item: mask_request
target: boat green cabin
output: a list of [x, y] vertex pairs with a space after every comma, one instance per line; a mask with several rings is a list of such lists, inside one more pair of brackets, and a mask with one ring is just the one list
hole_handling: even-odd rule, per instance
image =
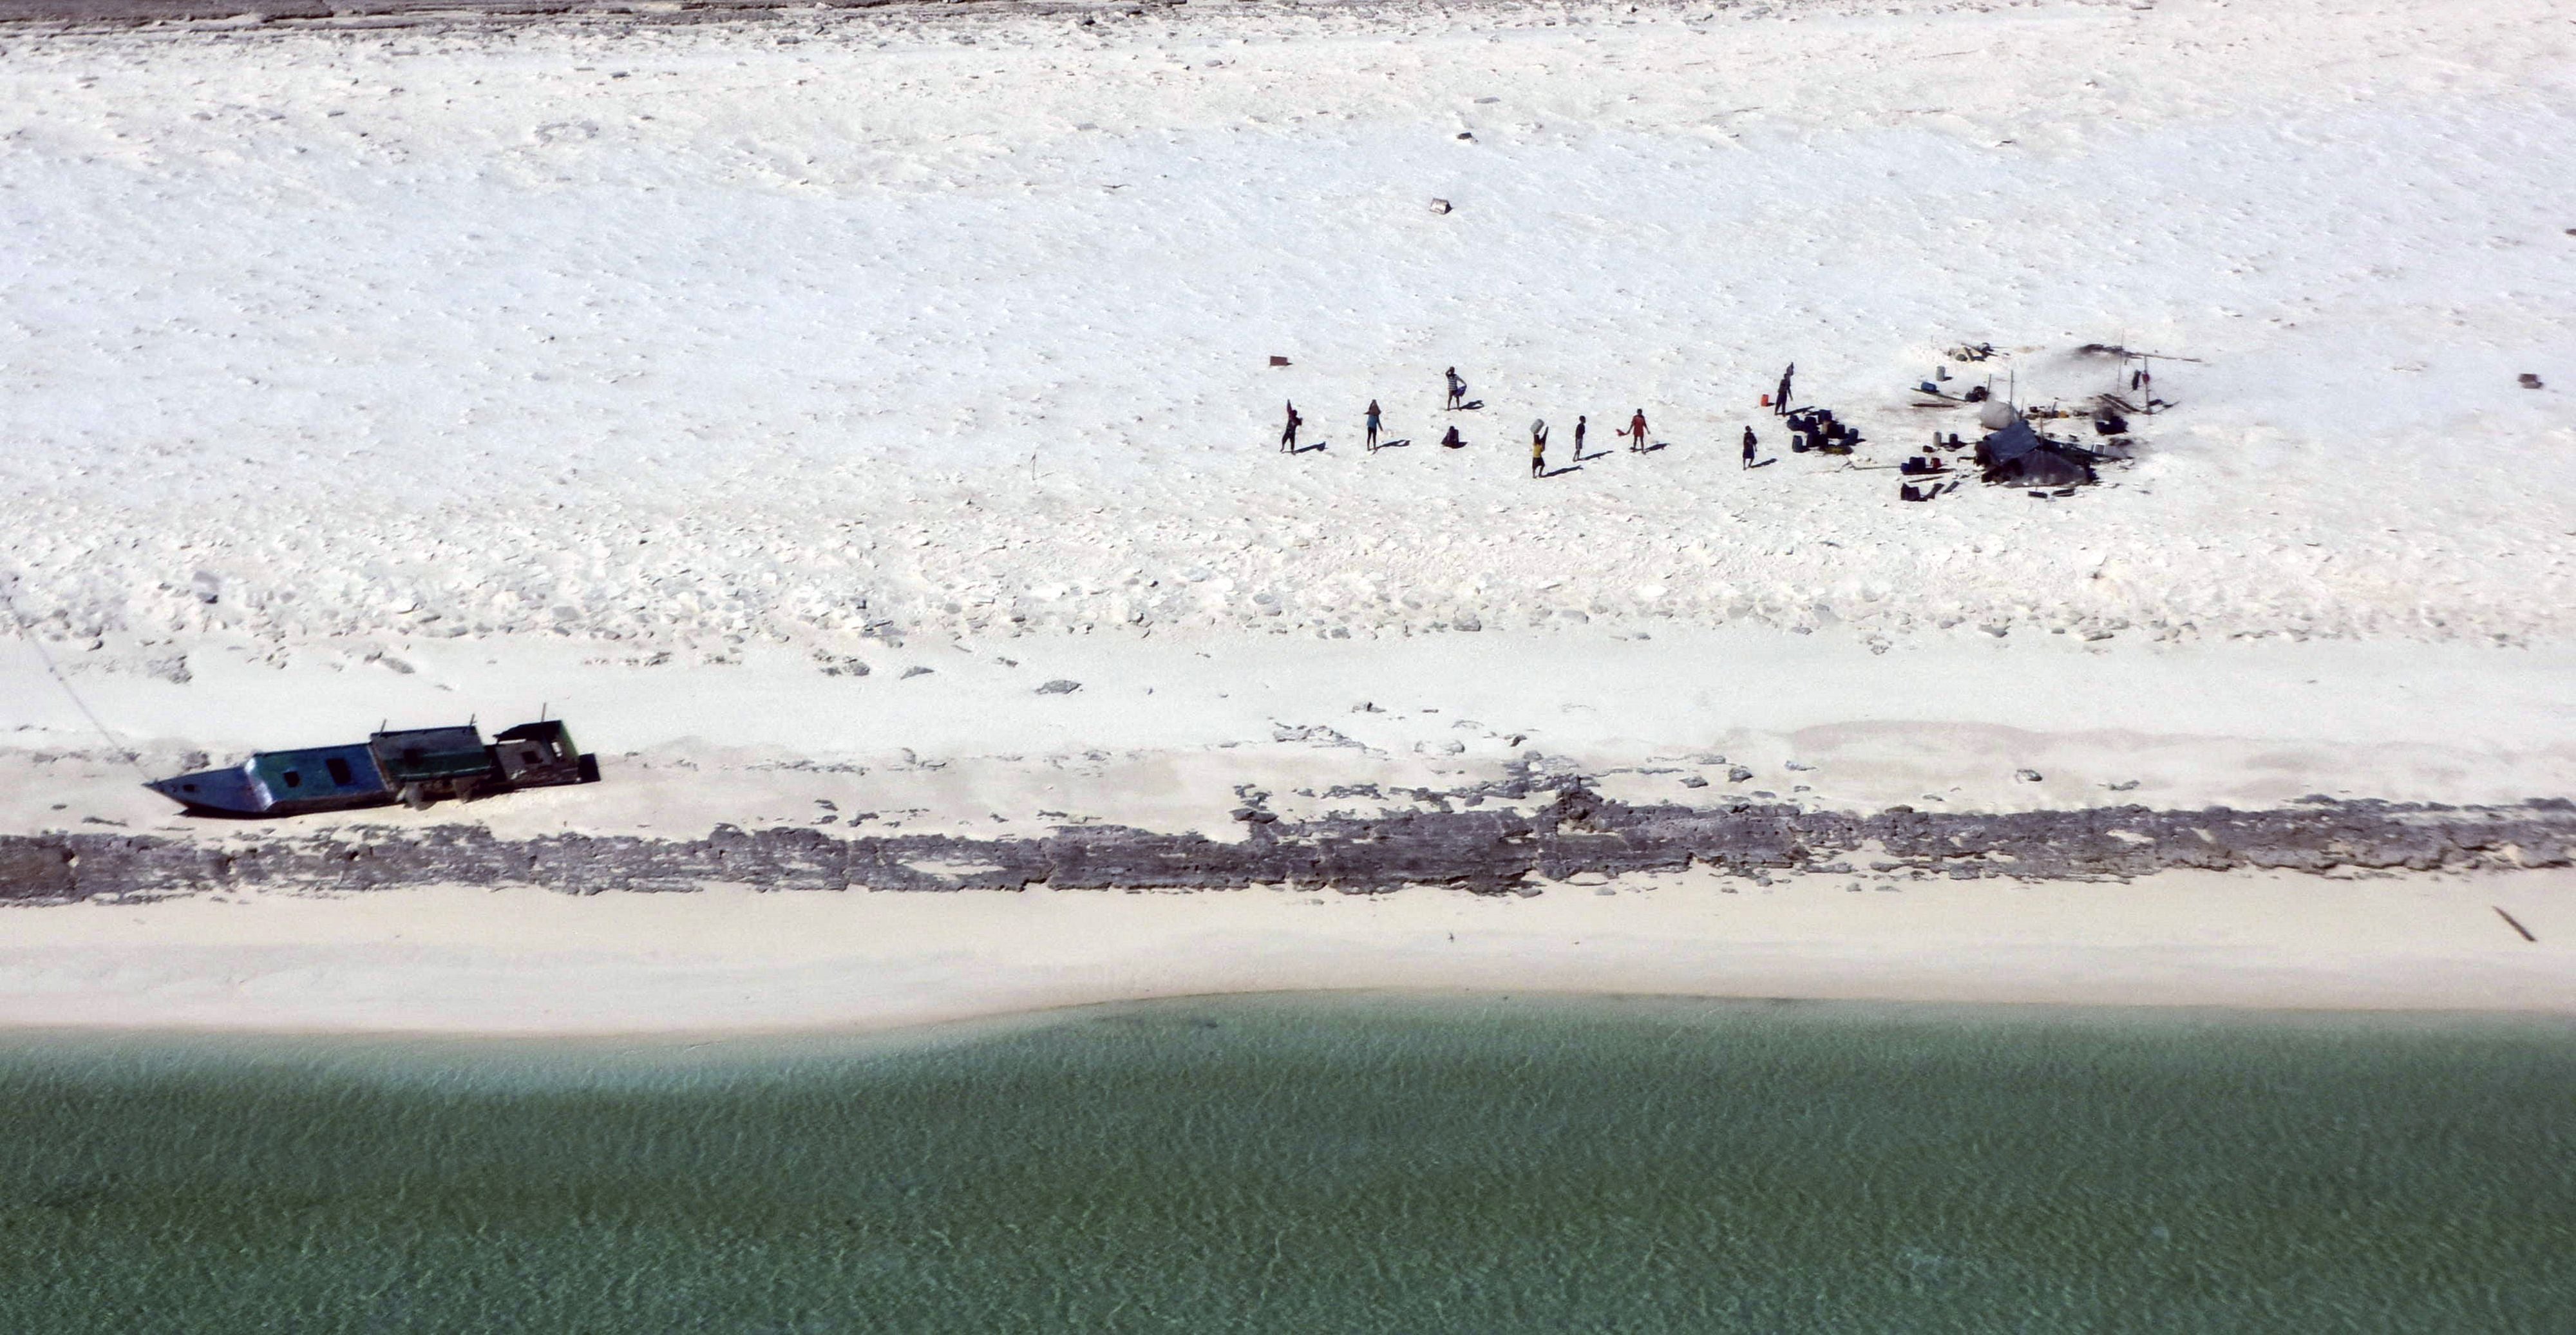
[[387, 783], [397, 789], [409, 784], [443, 783], [486, 776], [493, 771], [493, 761], [476, 726], [461, 726], [379, 732], [371, 735], [369, 746]]
[[388, 786], [368, 746], [342, 746], [257, 754], [244, 768], [250, 779], [267, 793], [273, 805], [283, 803], [342, 805], [351, 799], [370, 800], [382, 796]]

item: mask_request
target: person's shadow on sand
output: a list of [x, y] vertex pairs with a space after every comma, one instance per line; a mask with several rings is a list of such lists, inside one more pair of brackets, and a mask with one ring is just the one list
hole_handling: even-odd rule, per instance
[[1329, 442], [1323, 441], [1318, 441], [1313, 444], [1301, 446], [1289, 451], [1292, 455], [1326, 450]]
[[1538, 474], [1541, 480], [1560, 477], [1581, 470], [1581, 465], [1577, 463]]

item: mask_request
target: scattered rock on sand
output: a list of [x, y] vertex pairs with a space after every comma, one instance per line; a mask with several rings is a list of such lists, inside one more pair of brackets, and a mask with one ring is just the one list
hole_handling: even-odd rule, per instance
[[1081, 689], [1081, 683], [1066, 679], [1053, 679], [1036, 688], [1036, 693], [1043, 695], [1056, 695], [1072, 693]]

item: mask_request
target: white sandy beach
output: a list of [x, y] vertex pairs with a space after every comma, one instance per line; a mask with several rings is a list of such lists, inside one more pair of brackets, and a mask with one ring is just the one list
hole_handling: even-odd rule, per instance
[[[933, 5], [692, 23], [189, 24], [0, 34], [0, 590], [0, 830], [239, 840], [360, 825], [691, 837], [734, 826], [1023, 836], [1093, 822], [1224, 836], [1247, 789], [1286, 818], [1331, 812], [1351, 787], [1461, 787], [1524, 768], [1587, 776], [1619, 800], [2008, 812], [2106, 805], [2274, 807], [2305, 796], [2500, 805], [2576, 792], [2576, 281], [2576, 26], [2540, 0], [2047, 3], [2020, 5], [1255, 4], [961, 13]], [[471, 889], [185, 898], [0, 911], [0, 1024], [528, 1032], [883, 1027], [1143, 995], [1380, 987], [2303, 1007], [2576, 1010], [2576, 878], [2555, 869], [2470, 878], [2168, 874], [2125, 885], [1686, 876], [1485, 899], [1454, 891], [642, 896]], [[144, 775], [473, 717], [490, 730], [544, 712], [569, 719], [608, 781], [484, 803], [210, 827], [138, 787]], [[1966, 415], [1907, 406], [1952, 343], [1984, 341], [2023, 402], [2078, 401], [2116, 376], [2083, 342], [2172, 351], [2134, 462], [2064, 499], [1973, 485], [1923, 506], [1897, 500], [1895, 461]], [[1756, 399], [1795, 358], [1801, 391], [1868, 433], [1852, 459], [1793, 454]], [[1543, 484], [1527, 477], [1526, 423], [1585, 415], [1599, 456]], [[1293, 398], [1323, 450], [1278, 454], [1276, 415]], [[1356, 424], [1375, 397], [1405, 448], [1362, 453]], [[1666, 449], [1630, 455], [1609, 432], [1642, 405]], [[1778, 464], [1740, 470], [1733, 440], [1751, 422]], [[1488, 407], [1438, 410], [1449, 364]]]
[[[1106, 892], [763, 894], [728, 888], [690, 894], [579, 898], [520, 890], [386, 891], [339, 899], [268, 895], [10, 912], [0, 953], [0, 1025], [587, 1034], [897, 1027], [1133, 998], [1327, 989], [1649, 994], [2067, 1004], [2576, 1013], [2576, 872], [2527, 872], [2497, 876], [2352, 879], [2175, 873], [2128, 884], [2032, 884], [1803, 876], [1764, 885], [1703, 875], [1557, 885], [1530, 899], [1424, 888], [1365, 898], [1278, 888], [1158, 895]], [[2526, 943], [2494, 910], [2501, 905], [2541, 939]]]
[[[0, 834], [70, 828], [233, 840], [366, 825], [404, 831], [465, 821], [513, 838], [562, 831], [695, 839], [717, 823], [901, 832], [1025, 836], [1088, 821], [1229, 835], [1239, 785], [1264, 790], [1284, 818], [1366, 806], [1335, 785], [1449, 789], [1497, 780], [1517, 764], [1588, 776], [1621, 801], [1709, 803], [1755, 797], [1828, 810], [2024, 811], [2109, 805], [2274, 807], [2306, 796], [2503, 805], [2576, 791], [2576, 654], [2550, 647], [2277, 640], [2117, 648], [2065, 636], [1923, 635], [1878, 653], [1852, 633], [1662, 626], [1653, 631], [1495, 631], [1360, 642], [1264, 636], [1069, 637], [918, 643], [881, 654], [870, 678], [823, 678], [798, 654], [750, 649], [740, 665], [683, 669], [598, 665], [578, 646], [512, 640], [424, 645], [408, 675], [348, 671], [321, 660], [272, 666], [214, 654], [191, 684], [120, 673], [74, 679], [152, 773], [186, 769], [190, 750], [216, 755], [362, 739], [383, 718], [508, 724], [549, 709], [602, 757], [607, 783], [417, 812], [391, 808], [272, 821], [206, 823], [144, 789], [24, 646], [0, 642], [0, 673], [20, 729], [0, 750]], [[1081, 682], [1076, 693], [1038, 694], [1048, 680]]]
[[[866, 659], [882, 639], [1220, 631], [1382, 637], [1464, 626], [1844, 625], [1881, 638], [1983, 626], [2179, 643], [2254, 635], [2515, 643], [2575, 636], [2576, 228], [2576, 35], [2546, 0], [2051, 3], [2020, 5], [1236, 5], [993, 15], [934, 5], [745, 22], [151, 29], [11, 38], [0, 64], [0, 228], [4, 227], [0, 572], [22, 612], [98, 672], [186, 673], [237, 635], [264, 661], [326, 659], [391, 677], [416, 643], [562, 634], [609, 662], [727, 663], [747, 644]], [[2139, 422], [2141, 462], [2066, 503], [1984, 488], [1906, 506], [1891, 465], [1966, 415], [1912, 410], [1906, 392], [1962, 340], [2015, 354], [1982, 367], [2034, 405], [2111, 388], [2116, 367], [2070, 354], [2091, 340], [2180, 354], [2157, 382], [2179, 410]], [[1852, 459], [1794, 455], [1756, 401], [1795, 360], [1801, 401], [1831, 405], [1870, 438]], [[1580, 413], [1604, 456], [1541, 487], [1527, 478], [1527, 423], [1554, 422], [1561, 467]], [[1410, 447], [1364, 455], [1357, 428], [1372, 397]], [[1667, 450], [1631, 456], [1609, 432], [1642, 406]], [[1274, 445], [1290, 399], [1325, 449], [1283, 459]], [[1456, 365], [1486, 409], [1440, 413], [1441, 369]], [[1740, 471], [1734, 442], [1750, 423], [1778, 466]]]

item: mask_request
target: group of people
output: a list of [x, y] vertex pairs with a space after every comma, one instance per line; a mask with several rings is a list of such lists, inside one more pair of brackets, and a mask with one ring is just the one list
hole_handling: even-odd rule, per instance
[[[1545, 453], [1550, 431], [1543, 419], [1533, 421], [1531, 428], [1532, 452], [1532, 477], [1547, 476]], [[1650, 449], [1647, 419], [1640, 407], [1634, 413], [1628, 426], [1617, 433], [1629, 438], [1628, 449], [1632, 452], [1645, 452]], [[1585, 452], [1589, 418], [1580, 414], [1574, 430], [1574, 462], [1579, 463], [1589, 457]]]
[[[1773, 404], [1775, 412], [1788, 417], [1793, 434], [1803, 439], [1813, 431], [1828, 428], [1857, 442], [1858, 436], [1833, 420], [1831, 412], [1819, 409], [1808, 413], [1792, 413], [1787, 406], [1795, 368], [1793, 362], [1781, 377]], [[1482, 408], [1482, 401], [1467, 398], [1468, 387], [1454, 366], [1446, 369], [1444, 411], [1464, 411]], [[1531, 469], [1534, 479], [1550, 475], [1545, 458], [1550, 429], [1542, 418], [1531, 423]], [[1627, 438], [1629, 451], [1643, 453], [1658, 448], [1650, 443], [1647, 416], [1639, 407], [1619, 434]], [[1370, 400], [1364, 416], [1364, 448], [1372, 453], [1381, 447], [1383, 416], [1379, 402]], [[1298, 452], [1297, 434], [1304, 420], [1292, 401], [1287, 402], [1280, 445], [1283, 453]], [[1742, 430], [1741, 468], [1755, 467], [1758, 438], [1749, 424]], [[1579, 415], [1573, 432], [1574, 460], [1577, 464], [1589, 457], [1585, 452], [1589, 417]], [[1439, 444], [1447, 448], [1463, 448], [1464, 442], [1456, 425], [1449, 425]]]

